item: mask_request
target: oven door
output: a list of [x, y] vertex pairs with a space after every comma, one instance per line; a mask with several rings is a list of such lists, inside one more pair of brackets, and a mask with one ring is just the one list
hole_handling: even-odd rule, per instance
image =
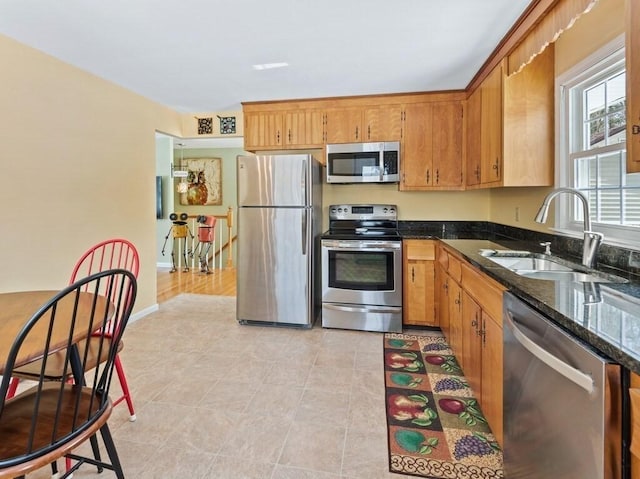
[[322, 266], [322, 301], [332, 303], [343, 303], [361, 305], [394, 306], [400, 307], [402, 303], [402, 241], [354, 240], [338, 240], [322, 239], [321, 244]]

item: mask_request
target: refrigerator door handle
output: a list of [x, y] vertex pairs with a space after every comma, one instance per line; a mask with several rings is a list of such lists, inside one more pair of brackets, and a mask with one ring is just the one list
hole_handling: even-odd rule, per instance
[[534, 356], [551, 368], [589, 393], [593, 393], [595, 387], [593, 378], [589, 375], [571, 366], [547, 351], [530, 339], [516, 326], [516, 322], [511, 311], [507, 311], [506, 320], [507, 318], [507, 324], [510, 328], [515, 339]]
[[304, 209], [303, 214], [301, 220], [302, 231], [301, 238], [302, 254], [305, 255], [307, 254], [307, 229], [308, 221], [309, 209]]
[[302, 192], [305, 204], [309, 203], [308, 187], [307, 178], [307, 162], [308, 161], [304, 160], [302, 161], [301, 182]]

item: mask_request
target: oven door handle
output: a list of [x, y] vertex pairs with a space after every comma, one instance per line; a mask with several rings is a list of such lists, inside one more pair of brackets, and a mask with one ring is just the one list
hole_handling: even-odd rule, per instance
[[323, 303], [323, 308], [339, 311], [349, 312], [366, 313], [397, 313], [401, 312], [402, 308], [394, 306], [368, 306], [362, 307], [346, 306], [329, 303]]
[[361, 241], [353, 243], [334, 241], [329, 241], [323, 240], [322, 246], [330, 250], [345, 250], [358, 251], [362, 250], [377, 251], [396, 251], [401, 249], [401, 242], [369, 242]]

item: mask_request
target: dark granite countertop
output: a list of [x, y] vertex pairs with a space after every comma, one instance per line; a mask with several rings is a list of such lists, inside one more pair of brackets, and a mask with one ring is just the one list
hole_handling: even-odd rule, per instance
[[[413, 234], [403, 235], [403, 238], [441, 239], [444, 243], [455, 249], [472, 264], [503, 285], [519, 298], [548, 317], [578, 338], [634, 372], [640, 374], [640, 284], [634, 276], [626, 276], [630, 283], [592, 283], [547, 281], [527, 278], [519, 275], [504, 267], [498, 265], [480, 254], [480, 249], [504, 249], [538, 251], [530, 248], [531, 242], [498, 238], [480, 238], [482, 234], [457, 234], [455, 239], [440, 238], [436, 235], [425, 235]], [[608, 272], [607, 266], [597, 269]], [[620, 271], [615, 270], [613, 274], [620, 275]], [[458, 239], [461, 235], [465, 239]]]

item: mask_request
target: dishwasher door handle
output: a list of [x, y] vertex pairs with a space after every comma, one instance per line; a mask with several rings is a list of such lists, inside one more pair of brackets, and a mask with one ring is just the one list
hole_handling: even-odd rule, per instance
[[519, 329], [511, 311], [507, 311], [507, 322], [516, 340], [535, 357], [560, 374], [591, 394], [593, 393], [595, 388], [593, 378], [589, 375], [571, 366], [547, 351], [530, 339]]

